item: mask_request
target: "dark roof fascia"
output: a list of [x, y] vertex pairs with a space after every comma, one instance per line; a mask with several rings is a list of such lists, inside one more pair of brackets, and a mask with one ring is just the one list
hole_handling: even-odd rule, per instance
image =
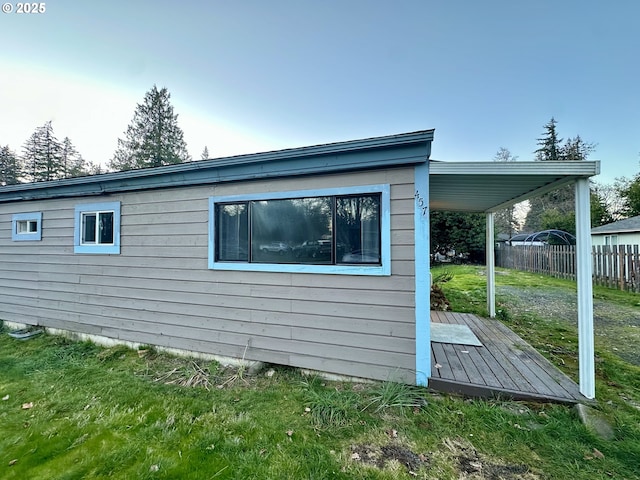
[[99, 195], [131, 191], [260, 179], [362, 170], [423, 163], [428, 161], [434, 129], [416, 132], [283, 150], [183, 163], [174, 165], [58, 180], [0, 187], [0, 203], [29, 200]]
[[640, 215], [620, 220], [612, 223], [593, 228], [591, 231], [592, 235], [602, 234], [621, 233], [636, 233], [640, 232]]

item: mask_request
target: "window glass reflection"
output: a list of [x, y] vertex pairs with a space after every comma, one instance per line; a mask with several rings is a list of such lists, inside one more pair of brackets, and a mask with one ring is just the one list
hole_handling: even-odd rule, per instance
[[97, 213], [91, 213], [89, 214], [82, 214], [82, 230], [83, 234], [82, 239], [82, 243], [96, 243], [96, 221]]
[[248, 227], [248, 207], [247, 203], [240, 203], [236, 204], [216, 205], [216, 236], [215, 240], [216, 248], [216, 259], [219, 261], [248, 261], [248, 240], [249, 236]]
[[215, 205], [215, 261], [268, 263], [323, 264], [381, 264], [380, 217], [380, 194], [314, 197], [252, 201]]
[[295, 199], [259, 201], [251, 202], [251, 258], [253, 262], [272, 263], [331, 263], [331, 234], [332, 228], [331, 197], [312, 197]]
[[99, 244], [113, 244], [113, 230], [114, 216], [113, 212], [100, 212], [99, 215]]
[[379, 264], [381, 260], [380, 247], [380, 195], [375, 195], [339, 197], [336, 201], [337, 263], [358, 264]]

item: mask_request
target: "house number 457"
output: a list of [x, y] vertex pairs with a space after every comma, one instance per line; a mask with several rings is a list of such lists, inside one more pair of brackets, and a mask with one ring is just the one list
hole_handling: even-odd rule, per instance
[[428, 206], [424, 203], [426, 203], [424, 199], [418, 190], [416, 190], [416, 192], [414, 196], [422, 212], [423, 217], [427, 212], [428, 210]]

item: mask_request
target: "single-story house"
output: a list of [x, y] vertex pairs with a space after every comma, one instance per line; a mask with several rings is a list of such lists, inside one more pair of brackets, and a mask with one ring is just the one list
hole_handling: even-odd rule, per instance
[[592, 246], [638, 245], [640, 245], [640, 215], [617, 221], [591, 229]]
[[584, 275], [578, 280], [581, 351], [581, 387], [586, 397], [593, 398], [593, 347], [590, 258], [580, 254], [580, 244], [589, 248], [589, 177], [598, 173], [599, 162], [430, 162], [433, 129], [410, 133], [47, 182], [0, 187], [0, 319], [15, 325], [35, 325], [83, 334], [94, 340], [107, 339], [293, 366], [353, 377], [398, 380], [425, 386], [430, 374], [430, 333], [429, 212], [436, 209], [487, 213], [489, 313], [495, 315], [493, 252], [493, 213], [503, 207], [569, 183], [576, 183], [579, 266]]

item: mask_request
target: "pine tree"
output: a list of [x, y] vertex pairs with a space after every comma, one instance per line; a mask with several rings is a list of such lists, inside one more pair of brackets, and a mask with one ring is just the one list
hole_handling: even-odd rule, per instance
[[[515, 214], [517, 206], [513, 205], [497, 212], [495, 216], [495, 230], [496, 234], [501, 233], [507, 234], [510, 238], [514, 235], [518, 228], [519, 224]], [[518, 157], [513, 155], [507, 148], [501, 147], [496, 154], [493, 159], [494, 162], [512, 162], [516, 161]]]
[[[565, 230], [571, 232], [575, 229], [575, 211], [574, 188], [572, 184], [547, 193], [539, 198], [530, 199], [530, 209], [527, 215], [525, 226], [526, 231], [531, 233], [542, 230], [555, 229]], [[568, 138], [564, 144], [557, 134], [556, 127], [557, 123], [553, 117], [545, 126], [545, 135], [537, 140], [540, 148], [535, 151], [537, 161], [584, 161], [595, 149], [595, 144], [583, 140], [579, 135], [573, 138]]]
[[563, 146], [561, 147], [560, 154], [561, 159], [567, 161], [581, 161], [586, 160], [591, 153], [595, 150], [596, 146], [594, 143], [586, 142], [578, 135], [574, 138], [568, 138]]
[[53, 131], [52, 122], [48, 120], [42, 127], [38, 127], [25, 143], [23, 147], [23, 160], [25, 167], [25, 177], [28, 181], [33, 182], [54, 180], [64, 178], [64, 170], [62, 162], [62, 146], [55, 136]]
[[72, 143], [69, 137], [65, 137], [61, 145], [61, 158], [63, 174], [64, 178], [83, 176], [91, 174], [92, 164], [91, 164], [85, 160]]
[[170, 94], [166, 88], [159, 89], [154, 85], [152, 89], [145, 94], [144, 102], [137, 105], [132, 121], [126, 130], [124, 139], [118, 139], [118, 147], [108, 166], [114, 170], [126, 170], [175, 164], [192, 160], [188, 154], [182, 131], [178, 126], [177, 121], [178, 115], [173, 113], [173, 108], [170, 102]]
[[20, 183], [21, 172], [20, 163], [14, 152], [7, 145], [3, 147], [0, 147], [0, 186], [12, 185]]
[[205, 145], [204, 149], [201, 154], [201, 160], [206, 160], [210, 158], [210, 157], [207, 145], [206, 147]]
[[544, 125], [545, 133], [542, 138], [537, 139], [537, 143], [540, 147], [534, 152], [536, 155], [536, 160], [541, 161], [556, 161], [561, 160], [561, 145], [562, 139], [558, 138], [556, 127], [557, 121], [552, 117], [548, 123]]

